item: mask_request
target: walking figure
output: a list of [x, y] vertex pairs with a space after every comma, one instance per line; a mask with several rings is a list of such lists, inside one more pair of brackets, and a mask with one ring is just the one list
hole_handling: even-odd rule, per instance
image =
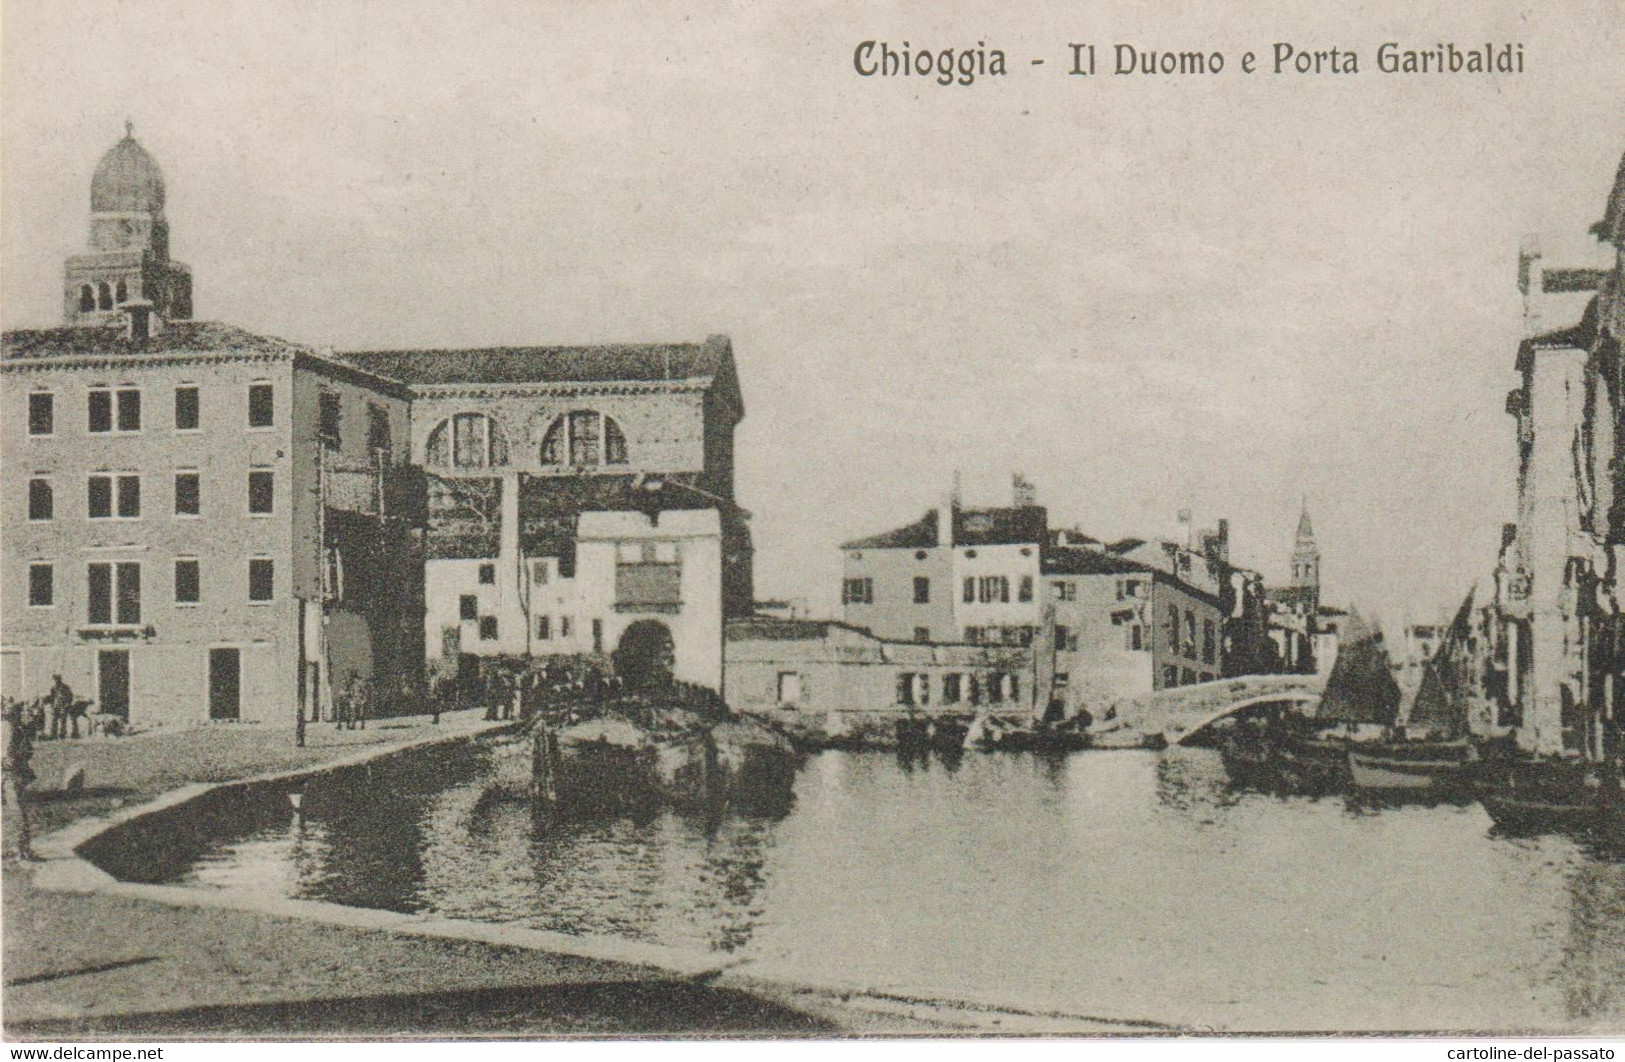
[[[74, 700], [74, 695], [71, 689], [64, 681], [61, 674], [53, 674], [53, 683], [47, 695], [46, 703], [48, 716], [49, 730], [48, 736], [52, 739], [61, 739], [67, 736], [69, 719]], [[75, 720], [74, 737], [77, 737], [77, 721]]]
[[0, 743], [3, 747], [3, 759], [0, 763], [0, 781], [3, 785], [3, 801], [14, 809], [15, 826], [13, 834], [17, 859], [24, 861], [38, 860], [31, 847], [31, 830], [26, 790], [35, 777], [30, 765], [35, 738], [43, 725], [37, 701], [26, 705], [8, 698], [0, 708]]

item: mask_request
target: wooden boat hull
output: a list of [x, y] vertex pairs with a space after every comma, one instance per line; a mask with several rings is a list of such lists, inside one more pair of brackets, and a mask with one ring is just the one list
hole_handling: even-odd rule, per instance
[[1617, 772], [1604, 765], [1574, 760], [1539, 760], [1531, 758], [1490, 761], [1479, 770], [1474, 787], [1479, 801], [1501, 832], [1522, 835], [1549, 833], [1617, 833], [1625, 816], [1625, 799], [1621, 795]]
[[620, 728], [585, 724], [561, 730], [550, 738], [547, 791], [553, 809], [568, 812], [638, 813], [665, 807], [702, 811], [718, 798], [715, 744], [707, 731], [654, 736]]
[[1357, 793], [1395, 799], [1423, 799], [1461, 794], [1466, 791], [1467, 767], [1472, 750], [1464, 743], [1395, 742], [1348, 747], [1349, 782]]
[[710, 733], [715, 746], [715, 788], [721, 801], [731, 808], [748, 813], [777, 814], [788, 809], [792, 802], [795, 777], [802, 758], [788, 737], [754, 720], [735, 720], [717, 725]]

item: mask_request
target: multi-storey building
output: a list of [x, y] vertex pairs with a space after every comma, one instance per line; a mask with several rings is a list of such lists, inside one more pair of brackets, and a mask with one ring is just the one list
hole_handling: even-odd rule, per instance
[[[384, 672], [411, 677], [420, 637], [401, 635], [401, 618], [418, 612], [411, 476], [405, 469], [409, 395], [403, 387], [304, 347], [224, 325], [190, 321], [189, 274], [168, 261], [162, 178], [144, 150], [128, 135], [99, 164], [92, 187], [92, 255], [70, 258], [67, 326], [5, 333], [0, 370], [4, 391], [0, 430], [6, 489], [0, 502], [6, 561], [0, 580], [0, 680], [10, 696], [41, 694], [57, 673], [101, 709], [144, 724], [237, 719], [294, 723], [296, 710], [319, 712], [336, 683]], [[94, 295], [95, 311], [81, 302], [81, 280]]]
[[672, 654], [677, 678], [720, 690], [724, 619], [750, 613], [752, 560], [747, 515], [734, 501], [733, 433], [744, 413], [730, 341], [717, 335], [701, 343], [578, 347], [354, 352], [345, 359], [408, 386], [412, 396], [411, 456], [428, 473], [425, 651], [431, 671], [466, 675], [483, 659], [568, 655], [608, 657], [626, 636], [651, 640], [649, 651]]
[[1625, 162], [1623, 158], [1601, 221], [1592, 230], [1599, 242], [1576, 264], [1548, 267], [1535, 241], [1526, 242], [1519, 259], [1519, 287], [1524, 299], [1525, 334], [1515, 362], [1521, 384], [1507, 395], [1507, 411], [1514, 417], [1518, 462], [1518, 519], [1504, 528], [1491, 630], [1494, 653], [1488, 689], [1498, 702], [1498, 725], [1514, 727], [1524, 749], [1541, 754], [1618, 755], [1625, 699], [1620, 690], [1625, 661], [1618, 583], [1625, 535], [1625, 463], [1619, 429], [1625, 373], [1620, 341], [1625, 334]]
[[[843, 619], [886, 640], [1009, 646], [1033, 649], [1036, 703], [1045, 710], [1070, 714], [1083, 707], [1154, 690], [1216, 679], [1224, 673], [1224, 611], [1219, 579], [1210, 587], [1179, 577], [1179, 559], [1160, 545], [1133, 538], [1108, 546], [1076, 532], [1049, 530], [1046, 510], [1034, 503], [1030, 488], [1020, 483], [1015, 506], [969, 510], [953, 500], [903, 528], [843, 544]], [[1149, 546], [1161, 567], [1125, 555]], [[1199, 558], [1192, 571], [1208, 572], [1206, 561]]]
[[91, 252], [68, 260], [64, 327], [8, 332], [4, 338], [3, 473], [10, 486], [0, 507], [7, 554], [0, 589], [0, 690], [19, 697], [40, 694], [58, 673], [101, 708], [143, 724], [226, 719], [291, 722], [331, 711], [335, 693], [358, 678], [378, 689], [419, 686], [426, 655], [437, 671], [466, 675], [481, 658], [636, 653], [642, 659], [668, 657], [677, 677], [720, 690], [724, 618], [749, 614], [752, 597], [749, 516], [734, 503], [733, 432], [744, 412], [730, 341], [567, 348], [325, 352], [218, 324], [191, 321], [190, 271], [170, 259], [162, 174], [147, 152], [128, 135], [101, 159], [91, 185]]

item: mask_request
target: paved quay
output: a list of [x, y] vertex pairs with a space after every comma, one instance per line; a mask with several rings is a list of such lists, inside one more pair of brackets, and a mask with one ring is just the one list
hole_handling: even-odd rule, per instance
[[[380, 1036], [823, 1035], [1111, 1031], [1111, 1025], [1071, 1018], [751, 979], [742, 971], [686, 976], [648, 965], [449, 936], [426, 936], [359, 924], [343, 924], [205, 904], [165, 903], [108, 890], [61, 891], [37, 885], [75, 861], [61, 857], [28, 867], [8, 861], [0, 875], [4, 953], [3, 1031], [7, 1039]], [[89, 819], [141, 805], [184, 787], [309, 768], [436, 739], [466, 737], [493, 727], [473, 711], [443, 714], [437, 727], [425, 717], [373, 721], [364, 732], [312, 725], [306, 748], [294, 748], [289, 731], [236, 726], [149, 733], [124, 738], [42, 743], [35, 757], [37, 835], [87, 827]], [[85, 768], [86, 789], [72, 797], [57, 790], [64, 773], [76, 765]]]

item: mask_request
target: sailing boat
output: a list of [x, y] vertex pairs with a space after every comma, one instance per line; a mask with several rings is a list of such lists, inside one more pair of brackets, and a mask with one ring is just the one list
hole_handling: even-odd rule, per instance
[[1278, 751], [1278, 768], [1289, 791], [1323, 795], [1341, 790], [1349, 781], [1349, 751], [1358, 743], [1369, 743], [1368, 730], [1373, 724], [1387, 730], [1396, 720], [1401, 697], [1381, 631], [1365, 621], [1357, 610], [1351, 609], [1336, 660], [1314, 717], [1287, 731]]
[[1468, 702], [1474, 688], [1475, 645], [1471, 635], [1474, 594], [1471, 590], [1457, 612], [1444, 640], [1432, 658], [1425, 663], [1421, 684], [1402, 725], [1394, 727], [1384, 740], [1348, 748], [1351, 779], [1356, 794], [1390, 800], [1435, 799], [1463, 795], [1467, 778], [1466, 766], [1473, 752], [1466, 738]]

